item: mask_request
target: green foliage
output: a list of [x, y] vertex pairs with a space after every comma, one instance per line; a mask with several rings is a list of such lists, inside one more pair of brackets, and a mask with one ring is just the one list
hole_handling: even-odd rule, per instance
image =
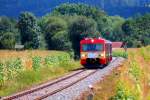
[[112, 56], [115, 57], [119, 57], [128, 58], [128, 53], [127, 52], [117, 51], [113, 51]]
[[145, 14], [145, 15], [137, 17], [137, 18], [127, 20], [123, 25], [122, 28], [125, 33], [125, 37], [124, 41], [128, 42], [129, 47], [138, 47], [145, 46], [150, 44], [150, 38], [149, 40], [150, 36], [150, 23], [149, 25], [150, 21], [150, 14]]
[[150, 48], [146, 47], [148, 48], [141, 47], [143, 48], [140, 48], [140, 52], [143, 57], [145, 61], [150, 61]]
[[40, 79], [41, 81], [41, 78], [40, 71], [24, 71], [20, 73], [19, 74], [17, 77], [18, 83], [21, 84], [28, 84], [28, 85], [38, 82]]
[[119, 82], [117, 88], [116, 94], [114, 96], [109, 99], [112, 100], [139, 100], [136, 98], [139, 98], [135, 96], [137, 95], [133, 95], [135, 94], [130, 91], [132, 90], [127, 89], [124, 84], [125, 83]]
[[0, 34], [2, 32], [6, 32], [10, 31], [11, 25], [11, 24], [10, 20], [6, 17], [0, 17]]
[[56, 7], [52, 13], [52, 15], [70, 15], [68, 16], [80, 15], [95, 18], [93, 19], [98, 18], [98, 16], [105, 15], [105, 13], [101, 10], [97, 8], [84, 4], [72, 4], [66, 3], [61, 5], [57, 7]]
[[23, 70], [22, 63], [20, 58], [14, 58], [16, 59], [11, 59], [4, 61], [0, 61], [0, 83], [2, 86], [2, 83], [5, 83], [3, 82], [11, 79], [17, 76], [18, 73]]
[[31, 13], [27, 12], [23, 12], [25, 13], [21, 13], [19, 17], [18, 26], [19, 29], [21, 34], [21, 40], [22, 44], [24, 44], [26, 49], [27, 47], [28, 49], [31, 48], [35, 49], [39, 48], [40, 38], [40, 30], [37, 24], [37, 20], [35, 16]]
[[14, 58], [16, 59], [12, 59], [5, 61], [5, 76], [6, 80], [9, 79], [11, 79], [16, 76], [18, 72], [19, 72], [23, 69], [21, 59], [19, 58]]
[[0, 87], [1, 87], [4, 81], [4, 64], [0, 62]]
[[[68, 52], [52, 51], [46, 58], [37, 56], [33, 56], [32, 63], [34, 68], [31, 70], [25, 69], [25, 66], [22, 67], [21, 59], [17, 58], [10, 59], [8, 60], [0, 61], [0, 74], [2, 77], [2, 79], [0, 81], [0, 94], [1, 96], [5, 96], [10, 95], [19, 91], [21, 91], [25, 89], [25, 88], [29, 88], [35, 85], [40, 84], [48, 80], [55, 79], [53, 78], [60, 77], [65, 74], [80, 67], [80, 65], [79, 61], [76, 61], [76, 62], [72, 59], [71, 58], [69, 53]], [[30, 53], [28, 58], [32, 57]], [[13, 87], [12, 85], [13, 83]]]
[[102, 33], [102, 36], [109, 40], [114, 41], [123, 41], [124, 36], [123, 32], [124, 33], [122, 29], [122, 24], [123, 24], [125, 20], [119, 16], [110, 16], [112, 17], [109, 16], [104, 18], [103, 19], [104, 22], [99, 23], [101, 24], [101, 29], [100, 29]]
[[66, 31], [59, 31], [61, 32], [57, 32], [51, 39], [53, 44], [51, 45], [53, 45], [53, 49], [60, 50], [71, 50], [71, 42], [69, 40], [68, 32]]
[[13, 49], [15, 45], [15, 41], [16, 43], [15, 38], [15, 37], [14, 33], [10, 32], [8, 32], [2, 33], [4, 32], [0, 33], [0, 49]]
[[42, 23], [41, 25], [42, 29], [45, 34], [45, 38], [47, 42], [48, 46], [49, 49], [62, 50], [70, 50], [71, 48], [71, 44], [69, 40], [68, 33], [68, 26], [65, 20], [60, 17], [54, 16], [49, 16], [47, 17], [47, 16], [42, 19]]
[[129, 71], [137, 81], [139, 81], [141, 77], [143, 72], [142, 71], [140, 68], [140, 67], [136, 61], [132, 61], [131, 63], [130, 61], [130, 67]]
[[69, 63], [67, 62], [70, 61], [70, 55], [67, 53], [62, 54], [53, 56], [49, 56], [45, 57], [45, 65], [48, 66], [52, 66], [57, 65], [63, 62]]
[[[15, 26], [16, 25], [16, 21], [7, 17], [0, 17], [0, 49], [13, 49], [16, 42], [19, 38], [18, 32]], [[18, 35], [18, 39], [17, 37]]]
[[32, 67], [34, 70], [38, 70], [41, 66], [41, 57], [37, 56], [33, 57], [32, 60], [33, 64], [32, 62]]

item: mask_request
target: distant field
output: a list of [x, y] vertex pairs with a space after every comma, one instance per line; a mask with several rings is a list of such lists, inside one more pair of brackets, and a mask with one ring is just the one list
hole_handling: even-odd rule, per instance
[[6, 50], [0, 50], [0, 59], [5, 59], [19, 57], [23, 59], [26, 59], [30, 58], [34, 56], [38, 56], [45, 57], [49, 55], [54, 55], [59, 54], [64, 52], [60, 51], [50, 51], [46, 50], [48, 51], [44, 50], [30, 50], [20, 51]]

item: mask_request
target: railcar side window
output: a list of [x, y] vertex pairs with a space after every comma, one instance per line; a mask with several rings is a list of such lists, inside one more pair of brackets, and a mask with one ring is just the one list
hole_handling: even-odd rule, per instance
[[101, 44], [83, 44], [82, 46], [82, 50], [85, 51], [102, 51], [103, 49], [103, 45]]

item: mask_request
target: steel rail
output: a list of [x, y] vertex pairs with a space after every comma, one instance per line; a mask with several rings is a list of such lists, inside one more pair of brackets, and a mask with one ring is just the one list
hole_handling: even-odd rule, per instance
[[[61, 78], [55, 81], [54, 79], [54, 82], [51, 82], [45, 85], [41, 86], [38, 87], [30, 90], [28, 90], [24, 92], [19, 93], [14, 95], [2, 98], [2, 100], [8, 100], [17, 99], [17, 98], [25, 96], [37, 91], [41, 91], [40, 90], [51, 86], [52, 85], [56, 84], [63, 81], [73, 77], [87, 70], [85, 69], [81, 70], [78, 72], [74, 72], [76, 73], [67, 76], [63, 78]], [[79, 79], [74, 82], [72, 82], [72, 83], [58, 89], [46, 94], [47, 95], [44, 95], [35, 99], [36, 100], [40, 100], [48, 97], [61, 91], [68, 88], [77, 83], [88, 77], [93, 74], [97, 72], [99, 70], [93, 70], [92, 72], [85, 76]], [[115, 60], [112, 60], [111, 64], [117, 60], [117, 58], [113, 59]]]
[[[48, 93], [42, 96], [35, 99], [36, 100], [41, 100], [55, 94], [62, 91], [63, 90], [64, 90], [79, 82], [92, 75], [98, 71], [100, 70], [94, 70], [87, 75], [83, 77], [82, 77], [79, 79], [73, 82], [58, 89]], [[111, 63], [115, 62], [117, 59], [116, 57]]]
[[26, 91], [22, 93], [19, 93], [15, 95], [2, 98], [4, 100], [10, 100], [18, 98], [32, 93], [38, 91], [42, 89], [50, 86], [57, 83], [70, 78], [81, 73], [85, 71], [85, 69], [84, 69], [80, 71], [70, 75], [66, 77], [62, 78], [50, 83], [39, 87], [31, 90]]

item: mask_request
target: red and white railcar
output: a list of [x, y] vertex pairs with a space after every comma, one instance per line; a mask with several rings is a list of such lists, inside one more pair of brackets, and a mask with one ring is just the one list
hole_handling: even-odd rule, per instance
[[86, 38], [80, 41], [80, 57], [81, 55], [80, 60], [81, 58], [80, 62], [83, 66], [90, 65], [98, 64], [101, 65], [107, 65], [112, 59], [112, 43], [109, 41], [102, 38]]

